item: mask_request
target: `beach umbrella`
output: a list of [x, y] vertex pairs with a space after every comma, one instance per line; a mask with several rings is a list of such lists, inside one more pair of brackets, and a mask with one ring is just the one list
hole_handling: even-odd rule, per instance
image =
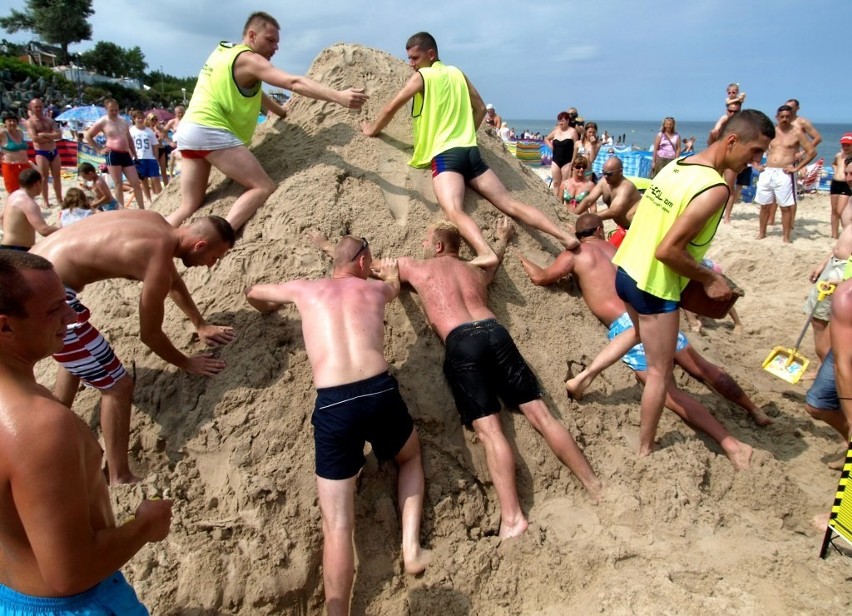
[[149, 110], [145, 113], [146, 117], [151, 114], [156, 115], [159, 121], [164, 123], [167, 122], [175, 117], [174, 113], [171, 112], [165, 109], [157, 108]]
[[88, 106], [74, 107], [65, 111], [53, 119], [59, 121], [66, 122], [92, 123], [107, 114], [104, 106], [88, 105]]

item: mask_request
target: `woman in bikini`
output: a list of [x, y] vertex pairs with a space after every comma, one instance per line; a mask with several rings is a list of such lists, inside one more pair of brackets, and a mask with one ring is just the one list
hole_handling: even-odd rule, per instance
[[4, 130], [0, 135], [0, 150], [2, 150], [2, 172], [6, 193], [10, 194], [20, 188], [18, 179], [21, 172], [28, 168], [35, 168], [29, 161], [27, 155], [28, 145], [24, 138], [23, 132], [20, 128], [17, 116], [11, 112], [3, 113]]
[[[581, 156], [585, 157], [590, 165], [594, 162], [600, 149], [601, 145], [597, 135], [598, 125], [594, 122], [586, 122], [582, 131], [582, 139], [575, 144], [575, 149], [574, 158]], [[593, 173], [591, 176], [593, 182], [597, 181]]]
[[[588, 194], [594, 187], [594, 182], [585, 175], [589, 167], [589, 161], [584, 156], [580, 155], [574, 158], [572, 165], [572, 174], [562, 184], [561, 188], [563, 202], [572, 214], [576, 214], [575, 210], [577, 206]], [[596, 206], [592, 206], [588, 211], [596, 210]]]
[[675, 129], [676, 124], [674, 118], [670, 117], [665, 117], [662, 123], [660, 131], [655, 138], [653, 148], [653, 157], [652, 178], [666, 165], [680, 155], [681, 151], [681, 141], [679, 135]]
[[575, 143], [579, 138], [578, 131], [569, 124], [570, 117], [568, 113], [563, 111], [557, 115], [557, 126], [543, 139], [553, 153], [551, 167], [551, 175], [552, 179], [551, 186], [555, 196], [560, 197], [560, 188], [564, 177], [570, 177], [570, 165], [574, 156]]

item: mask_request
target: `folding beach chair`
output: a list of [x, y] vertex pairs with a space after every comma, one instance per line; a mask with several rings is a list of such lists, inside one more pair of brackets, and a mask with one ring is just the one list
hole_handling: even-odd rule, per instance
[[807, 166], [805, 171], [799, 178], [797, 182], [797, 193], [801, 195], [806, 193], [815, 192], [818, 188], [824, 167], [824, 159], [820, 158], [817, 162]]
[[819, 558], [826, 558], [829, 546], [834, 547], [838, 552], [843, 553], [834, 542], [840, 537], [852, 546], [852, 487], [846, 488], [851, 485], [850, 476], [852, 469], [852, 442], [850, 442], [841, 476], [822, 545]]

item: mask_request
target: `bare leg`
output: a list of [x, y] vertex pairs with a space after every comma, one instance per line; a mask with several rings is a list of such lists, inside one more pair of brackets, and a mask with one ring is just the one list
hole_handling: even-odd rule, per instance
[[[50, 163], [50, 169], [54, 193], [57, 199], [57, 203], [61, 205], [63, 203], [62, 188], [62, 180], [61, 175], [62, 169], [60, 156], [57, 149], [57, 153], [54, 159]], [[47, 177], [44, 175], [44, 181], [47, 182]]]
[[734, 324], [733, 332], [736, 334], [742, 334], [744, 330], [742, 322], [735, 308], [732, 307], [729, 311], [728, 314], [731, 318]]
[[150, 203], [152, 201], [151, 197], [150, 182], [147, 178], [143, 179], [140, 178], [140, 183], [143, 195], [146, 201]]
[[125, 208], [123, 186], [123, 176], [121, 166], [111, 165], [107, 167], [109, 175], [114, 185], [115, 191], [115, 195], [121, 209]]
[[773, 202], [770, 206], [769, 217], [769, 224], [774, 227], [777, 223], [776, 218], [777, 207], [777, 203]]
[[129, 166], [122, 169], [128, 180], [133, 190], [139, 209], [145, 209], [143, 195], [142, 183], [137, 173], [135, 166]]
[[849, 443], [848, 439], [850, 428], [849, 424], [844, 414], [839, 410], [823, 410], [817, 409], [806, 403], [804, 408], [813, 418], [824, 422], [837, 431], [840, 436], [844, 449], [843, 453], [840, 458], [828, 463], [829, 467], [835, 470], [841, 470], [845, 464], [846, 452]]
[[105, 443], [106, 456], [109, 470], [109, 484], [134, 483], [140, 480], [130, 471], [128, 456], [129, 443], [130, 415], [134, 383], [129, 375], [125, 375], [110, 389], [101, 390], [101, 400], [100, 421]]
[[811, 324], [813, 331], [815, 350], [820, 360], [823, 361], [831, 348], [830, 333], [830, 323], [821, 319], [813, 318]]
[[431, 557], [430, 551], [421, 549], [419, 536], [420, 532], [425, 482], [422, 464], [420, 443], [416, 430], [412, 430], [411, 435], [394, 459], [399, 466], [398, 481], [398, 501], [401, 514], [403, 559], [406, 573], [416, 575], [425, 570]]
[[567, 249], [575, 248], [578, 244], [576, 237], [560, 227], [543, 212], [512, 197], [495, 173], [489, 170], [470, 181], [471, 187], [479, 193], [501, 211], [505, 214], [554, 237]]
[[627, 309], [642, 342], [644, 346], [648, 370], [646, 383], [642, 395], [640, 410], [640, 434], [639, 457], [646, 456], [653, 452], [656, 431], [665, 401], [667, 391], [673, 383], [673, 365], [679, 321], [679, 311], [647, 315], [637, 313], [628, 303]]
[[791, 234], [793, 226], [795, 211], [794, 213], [795, 206], [781, 207], [782, 231], [782, 241], [785, 243], [791, 243]]
[[568, 467], [581, 482], [593, 500], [597, 501], [601, 498], [602, 485], [579, 446], [564, 426], [553, 417], [543, 400], [539, 399], [520, 405], [520, 409], [537, 432], [542, 435], [548, 445], [562, 463]]
[[470, 263], [481, 266], [487, 266], [497, 262], [497, 256], [485, 239], [476, 223], [463, 209], [465, 185], [463, 176], [455, 172], [445, 171], [433, 177], [433, 186], [438, 202], [447, 218], [458, 227], [462, 236], [473, 249], [477, 256]]
[[59, 364], [58, 367], [54, 389], [54, 395], [64, 406], [71, 408], [79, 387], [80, 379], [69, 372]]
[[683, 309], [683, 314], [685, 319], [691, 330], [697, 333], [701, 333], [703, 328], [703, 324], [699, 316], [693, 313]]
[[213, 151], [208, 155], [206, 160], [224, 174], [247, 189], [233, 204], [226, 218], [235, 230], [242, 228], [274, 192], [277, 186], [269, 177], [253, 154], [244, 145], [232, 148]]
[[564, 383], [569, 396], [577, 400], [581, 399], [584, 392], [591, 384], [596, 377], [607, 368], [617, 362], [622, 357], [634, 346], [639, 343], [639, 337], [634, 327], [621, 333], [612, 340], [601, 350], [588, 367], [578, 374]]
[[770, 216], [770, 210], [775, 207], [775, 203], [768, 205], [760, 205], [759, 218], [759, 230], [758, 234], [757, 239], [765, 239], [766, 235], [767, 227]]
[[[742, 470], [748, 468], [753, 451], [751, 447], [734, 438], [712, 415], [707, 409], [696, 400], [676, 387], [672, 381], [666, 391], [665, 406], [674, 412], [692, 426], [704, 432], [720, 445], [736, 470]], [[636, 372], [637, 379], [645, 383], [648, 374], [644, 372]]]
[[201, 207], [206, 191], [211, 166], [207, 159], [187, 158], [182, 161], [182, 169], [180, 186], [181, 194], [181, 206], [165, 218], [173, 227], [178, 227], [196, 211]]
[[562, 173], [562, 168], [555, 163], [551, 162], [551, 179], [552, 177], [551, 188], [553, 193], [561, 203], [562, 198], [561, 189], [561, 184], [563, 180]]
[[675, 354], [674, 362], [695, 378], [720, 395], [747, 411], [757, 426], [765, 426], [773, 423], [772, 419], [757, 405], [753, 402], [732, 377], [721, 367], [712, 363], [698, 353], [693, 346], [690, 345]]
[[161, 150], [161, 154], [158, 158], [158, 164], [160, 169], [161, 177], [163, 181], [163, 185], [167, 186], [169, 182], [169, 178], [167, 166], [166, 161], [166, 157]]
[[354, 496], [356, 484], [356, 477], [340, 480], [327, 479], [316, 476], [317, 488], [322, 517], [323, 537], [323, 579], [327, 612], [328, 616], [348, 616], [354, 574], [354, 550], [352, 541], [354, 528]]
[[162, 187], [161, 183], [160, 178], [151, 178], [150, 181], [152, 186], [151, 190], [155, 196], [160, 194], [162, 191]]
[[521, 510], [516, 487], [514, 455], [500, 424], [499, 413], [495, 413], [473, 421], [473, 426], [479, 439], [485, 448], [486, 460], [490, 475], [496, 491], [501, 510], [501, 521], [499, 533], [500, 538], [514, 537], [519, 535], [527, 529], [528, 523]]
[[[847, 195], [832, 194], [830, 197], [831, 208], [830, 229], [831, 237], [835, 239], [839, 238], [840, 222], [840, 217], [849, 199]], [[841, 205], [841, 198], [843, 198], [843, 201]]]
[[[49, 190], [48, 181], [48, 177], [50, 174], [51, 163], [46, 157], [36, 154], [35, 161], [42, 178], [42, 190], [43, 208], [49, 208], [50, 204], [48, 196]], [[61, 205], [61, 200], [58, 204]]]

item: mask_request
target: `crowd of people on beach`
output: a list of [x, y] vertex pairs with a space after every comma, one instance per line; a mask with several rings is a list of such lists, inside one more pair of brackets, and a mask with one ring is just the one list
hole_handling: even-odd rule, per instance
[[[664, 406], [715, 440], [736, 470], [749, 468], [753, 447], [735, 438], [698, 400], [677, 387], [672, 375], [675, 364], [744, 410], [759, 427], [773, 422], [724, 369], [703, 357], [680, 331], [680, 307], [688, 293], [695, 312], [717, 302], [732, 304], [736, 290], [714, 265], [703, 261], [741, 173], [758, 167], [762, 236], [779, 205], [786, 242], [795, 221], [795, 174], [811, 160], [818, 134], [789, 101], [777, 109], [776, 124], [761, 111], [741, 108], [745, 95], [732, 91], [707, 148], [686, 158], [673, 118], [664, 119], [655, 147], [654, 178], [641, 186], [625, 176], [618, 156], [607, 158], [600, 180], [586, 176], [605, 139], [571, 107], [557, 116], [557, 126], [545, 139], [553, 146], [553, 193], [578, 218], [568, 227], [512, 195], [479, 153], [476, 131], [484, 121], [497, 130], [505, 124], [459, 68], [442, 63], [434, 37], [419, 31], [404, 45], [413, 75], [360, 132], [377, 138], [401, 109], [413, 102], [414, 149], [409, 166], [431, 170], [433, 189], [444, 218], [422, 230], [426, 259], [403, 256], [375, 261], [368, 238], [347, 235], [331, 239], [314, 230], [309, 239], [333, 260], [331, 276], [249, 286], [245, 301], [265, 314], [291, 303], [297, 308], [317, 396], [312, 416], [317, 494], [322, 517], [324, 597], [329, 615], [348, 614], [354, 577], [354, 499], [366, 441], [379, 460], [393, 460], [397, 465], [403, 566], [408, 575], [422, 574], [431, 560], [419, 537], [426, 480], [417, 430], [384, 355], [385, 309], [407, 285], [417, 293], [424, 315], [446, 350], [443, 368], [462, 425], [474, 430], [482, 447], [500, 510], [499, 538], [518, 537], [529, 525], [518, 496], [514, 453], [498, 417], [502, 406], [517, 408], [596, 502], [605, 490], [575, 439], [549, 410], [536, 376], [488, 304], [488, 291], [515, 232], [513, 220], [555, 238], [565, 249], [548, 265], [517, 255], [532, 284], [546, 286], [573, 275], [592, 314], [608, 328], [608, 342], [590, 365], [564, 383], [568, 394], [578, 400], [600, 372], [622, 358], [641, 383], [639, 457], [653, 454], [658, 423]], [[220, 43], [205, 62], [189, 106], [172, 126], [161, 126], [141, 112], [131, 113], [133, 127], [120, 117], [117, 101], [106, 101], [107, 115], [86, 131], [85, 141], [104, 156], [113, 188], [92, 164], [80, 164], [81, 188], [54, 187], [62, 228], [47, 224], [35, 197], [49, 204], [47, 178], [54, 177], [56, 129], [33, 100], [30, 133], [36, 146], [36, 165], [23, 158], [15, 120], [8, 120], [1, 145], [17, 185], [7, 183], [0, 268], [0, 474], [5, 496], [0, 496], [0, 603], [30, 614], [47, 606], [71, 611], [100, 603], [118, 614], [147, 614], [119, 569], [147, 543], [165, 539], [171, 525], [171, 500], [142, 500], [132, 520], [116, 526], [109, 502], [108, 486], [137, 482], [128, 453], [134, 383], [79, 297], [88, 284], [122, 278], [140, 281], [140, 338], [158, 357], [192, 375], [214, 376], [227, 367], [210, 353], [185, 354], [163, 333], [164, 303], [170, 296], [208, 346], [231, 344], [237, 333], [204, 319], [174, 263], [211, 267], [224, 256], [277, 187], [249, 148], [260, 106], [285, 119], [289, 110], [262, 92], [263, 83], [357, 111], [369, 97], [361, 87], [338, 90], [274, 67], [270, 60], [278, 48], [280, 28], [273, 16], [259, 11], [247, 19], [240, 44]], [[834, 283], [833, 295], [813, 300], [822, 307], [814, 329], [823, 362], [808, 395], [808, 410], [848, 440], [852, 383], [852, 287], [849, 254], [852, 244], [848, 191], [852, 175], [852, 133], [835, 163], [842, 166], [836, 246], [812, 278]], [[147, 194], [140, 177], [167, 179], [160, 155], [172, 129], [182, 158], [180, 207], [166, 216], [143, 208], [161, 188], [155, 181]], [[202, 205], [213, 166], [245, 188], [225, 217], [203, 216], [185, 224]], [[81, 381], [99, 391], [103, 454], [90, 428], [70, 410]], [[501, 212], [493, 246], [462, 205], [469, 186]], [[35, 381], [34, 364], [50, 355], [60, 364], [52, 393]], [[137, 208], [124, 199], [123, 178], [128, 180]], [[475, 252], [470, 261], [460, 259], [463, 241]], [[611, 238], [604, 234], [605, 219], [618, 224]]]

